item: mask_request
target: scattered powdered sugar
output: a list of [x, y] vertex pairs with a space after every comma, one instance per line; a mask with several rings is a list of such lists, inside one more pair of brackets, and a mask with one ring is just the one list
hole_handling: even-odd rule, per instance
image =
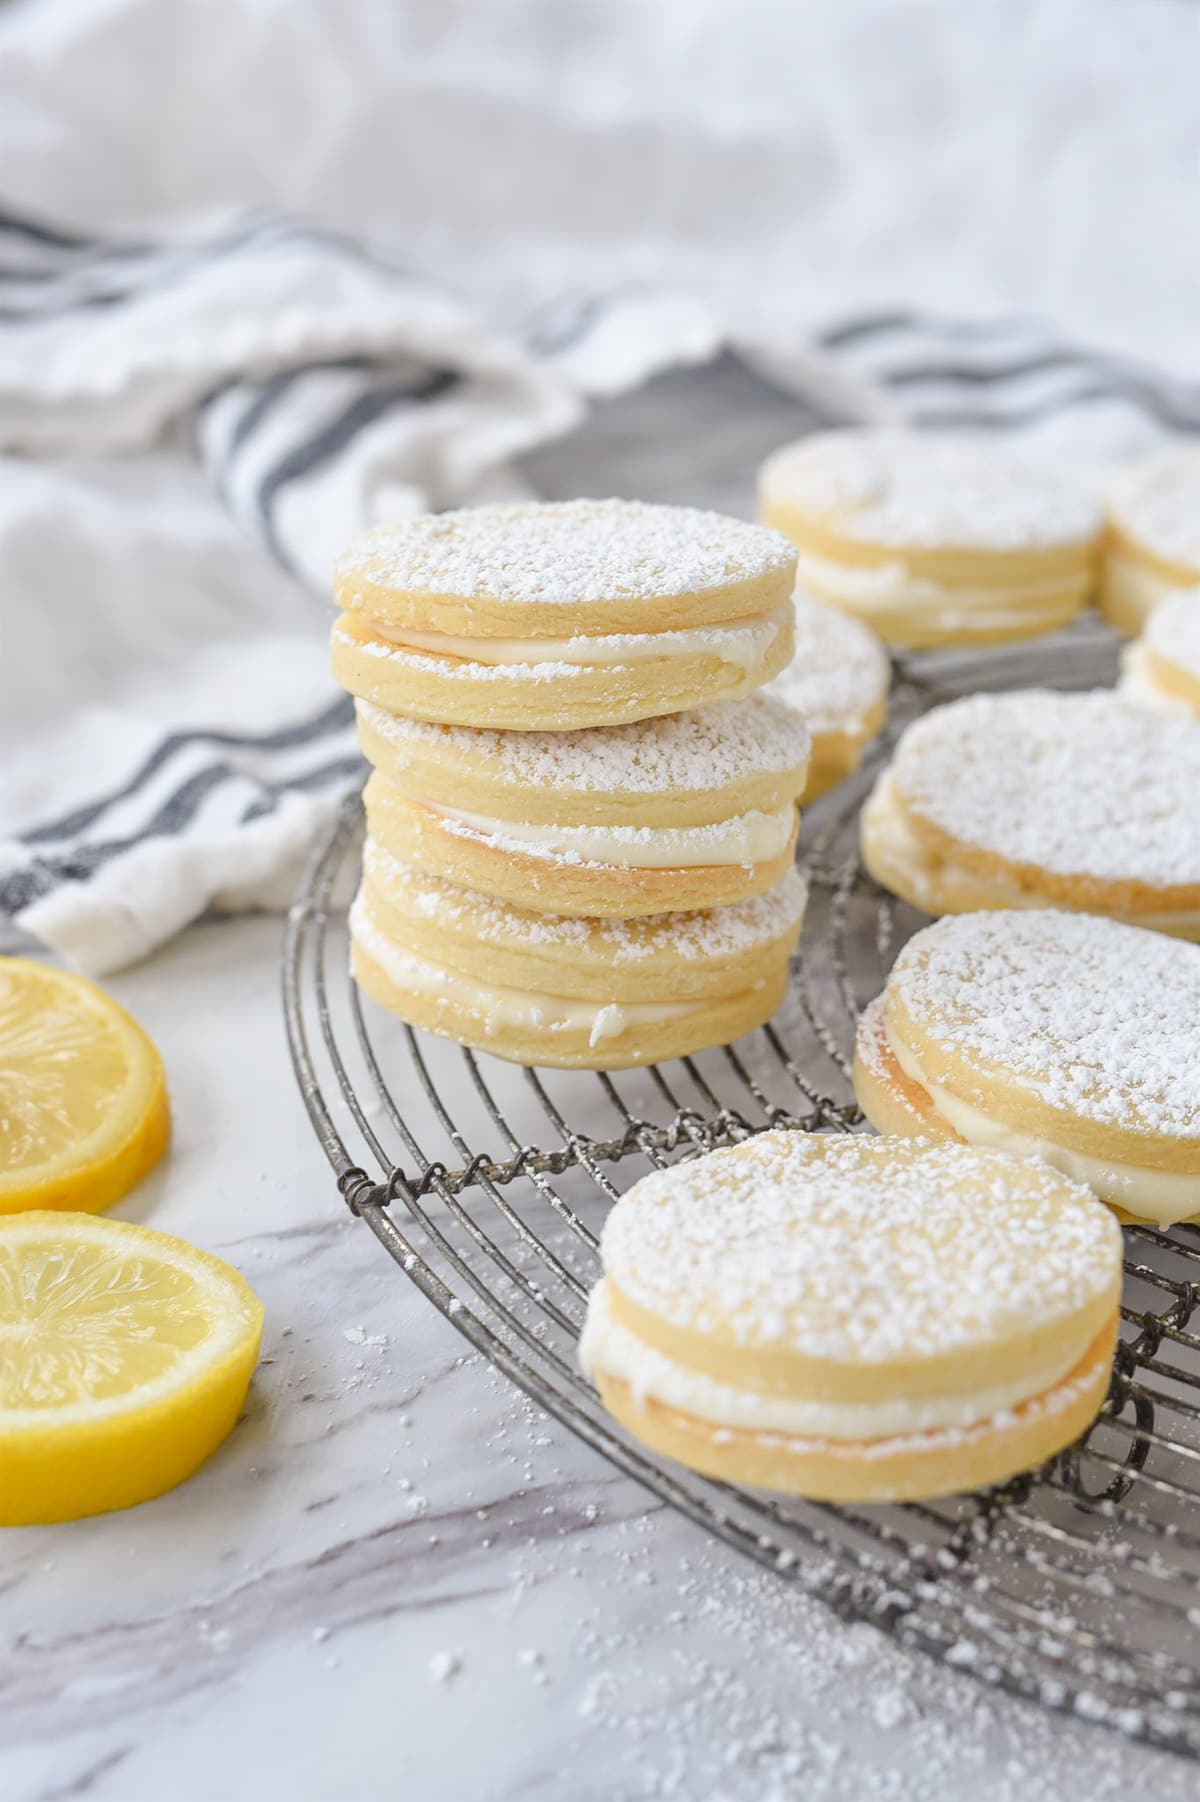
[[1152, 612], [1143, 634], [1142, 642], [1160, 659], [1195, 677], [1200, 677], [1200, 587], [1175, 592], [1166, 597]]
[[976, 913], [944, 918], [918, 933], [899, 954], [888, 983], [910, 1017], [935, 1044], [1001, 1067], [1046, 1104], [1100, 1122], [1200, 1140], [1200, 946], [1092, 915], [1034, 909], [1028, 912]]
[[754, 580], [795, 567], [795, 549], [782, 534], [710, 511], [613, 499], [499, 504], [426, 515], [378, 527], [339, 560], [334, 579], [343, 601], [352, 600], [358, 582], [409, 592], [522, 603], [571, 604], [633, 599], [651, 603]]
[[867, 716], [887, 694], [891, 669], [884, 648], [873, 632], [856, 619], [798, 594], [795, 603], [795, 653], [790, 666], [768, 686], [767, 692], [795, 708], [814, 733], [863, 731]]
[[1114, 1218], [1086, 1189], [1041, 1166], [963, 1145], [776, 1132], [642, 1179], [618, 1201], [603, 1229], [601, 1247], [606, 1272], [629, 1299], [679, 1328], [727, 1332], [740, 1345], [778, 1346], [813, 1357], [872, 1364], [898, 1357], [935, 1357], [998, 1341], [1038, 1322], [1049, 1323], [1117, 1291], [1122, 1240]]
[[848, 430], [810, 436], [775, 453], [762, 468], [760, 492], [764, 505], [786, 505], [868, 543], [925, 549], [954, 548], [1004, 551], [1032, 551], [1091, 539], [1100, 527], [1100, 509], [1087, 491], [1045, 465], [945, 439], [885, 430]]
[[438, 725], [402, 718], [360, 699], [359, 714], [376, 733], [395, 744], [402, 755], [406, 745], [436, 753], [439, 748], [488, 765], [500, 778], [521, 785], [589, 793], [661, 794], [665, 792], [710, 792], [748, 777], [804, 770], [810, 750], [809, 730], [797, 713], [778, 699], [759, 695], [625, 725], [560, 732], [514, 732]]
[[1108, 507], [1111, 518], [1126, 535], [1162, 559], [1200, 571], [1200, 449], [1172, 450], [1133, 465], [1119, 475], [1108, 493]]
[[804, 916], [808, 890], [803, 878], [793, 868], [767, 893], [709, 911], [670, 913], [631, 920], [586, 919], [529, 913], [444, 880], [412, 871], [370, 838], [364, 850], [364, 872], [369, 879], [384, 884], [399, 876], [405, 888], [405, 903], [420, 917], [468, 931], [486, 945], [572, 950], [581, 956], [590, 945], [617, 964], [652, 963], [665, 954], [693, 961], [728, 958], [773, 943], [798, 927]]
[[907, 729], [897, 748], [891, 771], [906, 808], [962, 843], [1019, 864], [1039, 866], [1056, 875], [1138, 882], [1157, 889], [1200, 885], [1200, 721], [1142, 713], [1109, 692], [1077, 694], [1032, 690], [968, 697], [932, 711]]

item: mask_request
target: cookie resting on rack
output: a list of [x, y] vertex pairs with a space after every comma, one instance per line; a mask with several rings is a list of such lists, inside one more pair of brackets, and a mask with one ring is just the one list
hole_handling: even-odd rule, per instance
[[601, 1233], [603, 1276], [590, 1296], [580, 1355], [608, 1410], [641, 1442], [711, 1477], [820, 1500], [879, 1503], [937, 1496], [997, 1483], [1052, 1456], [1084, 1432], [1102, 1405], [1109, 1385], [1121, 1279], [1121, 1235], [1115, 1219], [1085, 1188], [1053, 1170], [962, 1145], [773, 1130], [737, 1146], [644, 1177], [616, 1203]]
[[866, 748], [885, 723], [891, 667], [881, 642], [868, 627], [846, 614], [798, 595], [795, 600], [795, 651], [790, 665], [769, 687], [768, 693], [791, 705], [805, 721], [812, 735], [812, 750], [802, 803], [812, 802], [859, 768]]
[[331, 640], [334, 674], [350, 692], [398, 714], [439, 723], [519, 730], [566, 730], [642, 719], [748, 694], [779, 672], [791, 657], [795, 552], [785, 537], [762, 527], [702, 510], [617, 500], [487, 506], [420, 517], [375, 529], [336, 566], [334, 592], [342, 610]]
[[568, 918], [527, 911], [417, 872], [368, 839], [361, 888], [350, 915], [352, 969], [360, 986], [373, 1000], [412, 1024], [519, 1064], [591, 1069], [621, 1068], [681, 1056], [730, 1041], [764, 1022], [781, 1004], [806, 905], [806, 886], [793, 868], [769, 892], [727, 907], [624, 921]]
[[1136, 635], [1162, 600], [1175, 590], [1200, 585], [1200, 449], [1170, 450], [1128, 466], [1114, 479], [1107, 496], [1105, 533], [1100, 582], [1100, 607], [1113, 625], [1126, 635]]
[[1096, 916], [1049, 911], [978, 913], [940, 921], [918, 933], [900, 952], [881, 996], [865, 1011], [858, 1028], [854, 1080], [861, 1107], [879, 1131], [967, 1142], [1043, 1161], [1085, 1184], [1129, 1218], [1163, 1227], [1200, 1215], [1200, 948]]
[[1050, 632], [1070, 622], [1089, 598], [1094, 585], [1101, 521], [1098, 505], [1066, 476], [1030, 460], [915, 433], [862, 429], [816, 434], [781, 449], [765, 462], [759, 478], [759, 513], [764, 522], [785, 532], [798, 547], [798, 582], [805, 594], [862, 618], [889, 644], [914, 648], [1002, 643]]
[[907, 728], [861, 813], [861, 850], [866, 868], [885, 888], [929, 914], [1051, 906], [1102, 914], [1184, 938], [1200, 939], [1200, 722], [1149, 714], [1108, 691], [1082, 694], [1027, 690], [965, 698], [930, 712]]
[[774, 887], [792, 865], [798, 825], [796, 802], [805, 785], [810, 741], [805, 723], [781, 702], [756, 696], [664, 718], [569, 733], [510, 733], [407, 721], [361, 701], [358, 710], [360, 743], [375, 769], [365, 792], [369, 830], [373, 839], [414, 868], [533, 911], [623, 918], [730, 904]]
[[1132, 703], [1154, 711], [1200, 720], [1200, 586], [1169, 594], [1151, 613], [1141, 636], [1124, 650], [1118, 693]]

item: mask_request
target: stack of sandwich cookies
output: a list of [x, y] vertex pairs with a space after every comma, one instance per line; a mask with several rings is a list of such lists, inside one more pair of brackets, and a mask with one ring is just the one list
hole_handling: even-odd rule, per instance
[[1200, 586], [1168, 595], [1151, 611], [1141, 636], [1123, 652], [1119, 693], [1131, 703], [1159, 712], [1200, 720]]
[[369, 839], [364, 856], [363, 883], [351, 915], [353, 972], [370, 997], [410, 1022], [513, 1061], [559, 1068], [620, 1068], [684, 1055], [736, 1038], [776, 1012], [786, 990], [789, 962], [803, 919], [807, 889], [793, 868], [766, 894], [708, 911], [659, 914], [635, 919], [589, 918], [534, 912], [416, 871]]
[[1200, 585], [1200, 449], [1168, 451], [1127, 468], [1112, 485], [1105, 504], [1107, 517], [1100, 585], [1100, 606], [1112, 624], [1129, 636], [1138, 634], [1157, 605], [1175, 590]]
[[736, 1147], [646, 1177], [617, 1202], [601, 1235], [604, 1275], [590, 1297], [580, 1356], [609, 1410], [637, 1439], [712, 1477], [824, 1500], [878, 1502], [936, 1496], [998, 1482], [1055, 1454], [1088, 1427], [1104, 1400], [1109, 1384], [1121, 1278], [1120, 1232], [1113, 1217], [1085, 1188], [1053, 1170], [964, 1145], [772, 1131]]
[[810, 741], [805, 724], [780, 701], [759, 697], [632, 724], [565, 733], [520, 733], [433, 725], [389, 715], [369, 703], [359, 703], [360, 742], [376, 770], [365, 792], [372, 838], [414, 868], [526, 908], [562, 914], [617, 918], [728, 905], [775, 887], [792, 867], [798, 823], [797, 801], [805, 787]]
[[858, 769], [867, 746], [884, 726], [891, 669], [881, 642], [867, 626], [847, 614], [798, 595], [795, 601], [795, 650], [791, 664], [771, 685], [768, 692], [789, 704], [805, 721], [813, 738], [808, 779], [801, 801], [808, 804]]
[[632, 502], [584, 501], [498, 505], [424, 516], [377, 529], [338, 563], [334, 585], [342, 614], [333, 633], [333, 671], [350, 692], [398, 714], [434, 722], [516, 730], [566, 730], [643, 719], [750, 693], [785, 667], [793, 651], [790, 597], [795, 578], [795, 551], [782, 535], [710, 512]]
[[945, 441], [896, 432], [861, 430], [815, 435], [780, 450], [764, 464], [759, 480], [759, 517], [785, 532], [797, 545], [799, 582], [806, 594], [863, 618], [889, 644], [913, 647], [1002, 643], [1048, 632], [1068, 624], [1088, 600], [1094, 585], [1101, 524], [1099, 509], [1085, 491], [1043, 467]]
[[981, 913], [939, 921], [910, 940], [898, 957], [882, 994], [859, 1023], [854, 1074], [856, 1091], [867, 1118], [882, 1132], [960, 1141], [1042, 1161], [1085, 1184], [1128, 1217], [1166, 1227], [1200, 1212], [1200, 949], [1103, 918], [1048, 910], [1023, 913]]
[[766, 1020], [781, 1002], [807, 896], [793, 857], [811, 744], [806, 725], [786, 704], [753, 694], [791, 655], [794, 552], [779, 535], [710, 514], [621, 502], [484, 508], [386, 528], [342, 562], [338, 595], [347, 609], [334, 633], [334, 666], [356, 696], [360, 741], [374, 768], [365, 792], [368, 833], [361, 890], [351, 912], [352, 968], [364, 992], [408, 1021], [516, 1062], [607, 1069], [681, 1056], [733, 1038]]
[[1200, 939], [1200, 727], [1194, 720], [1146, 714], [1112, 693], [1073, 694], [1032, 690], [971, 697], [932, 711], [906, 729], [861, 814], [863, 862], [878, 882], [909, 903], [931, 914], [1050, 905], [1102, 914], [1181, 937]]

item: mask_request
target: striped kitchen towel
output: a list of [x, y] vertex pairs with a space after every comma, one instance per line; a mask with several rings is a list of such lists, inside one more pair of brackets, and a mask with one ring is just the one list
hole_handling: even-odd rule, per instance
[[279, 905], [313, 836], [357, 771], [348, 703], [335, 698], [324, 674], [325, 596], [335, 552], [366, 525], [426, 508], [521, 492], [512, 460], [578, 426], [594, 400], [633, 388], [675, 364], [704, 365], [729, 350], [826, 422], [874, 420], [1135, 447], [1169, 434], [1200, 432], [1200, 392], [1149, 369], [1065, 343], [1034, 321], [969, 322], [901, 308], [799, 322], [788, 343], [732, 339], [702, 299], [641, 286], [562, 297], [498, 324], [416, 272], [324, 229], [284, 219], [251, 218], [173, 242], [101, 242], [0, 211], [0, 451], [12, 460], [0, 505], [0, 724], [0, 912], [94, 973], [141, 956], [207, 909]]

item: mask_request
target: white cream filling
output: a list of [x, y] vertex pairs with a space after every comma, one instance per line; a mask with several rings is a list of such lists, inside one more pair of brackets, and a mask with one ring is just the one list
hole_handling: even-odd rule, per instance
[[1037, 1159], [1086, 1184], [1102, 1199], [1117, 1204], [1131, 1214], [1166, 1227], [1200, 1212], [1200, 1176], [1151, 1169], [1094, 1157], [1012, 1128], [949, 1093], [943, 1086], [931, 1082], [923, 1075], [918, 1058], [888, 1031], [888, 1045], [901, 1071], [927, 1093], [936, 1112], [968, 1143]]
[[372, 619], [372, 630], [397, 647], [489, 666], [554, 664], [624, 666], [636, 662], [702, 655], [714, 656], [747, 672], [756, 668], [790, 617], [790, 605], [731, 625], [592, 637], [580, 635], [562, 639], [527, 638], [515, 639], [473, 637], [409, 631]]
[[1196, 712], [1183, 697], [1166, 691], [1158, 685], [1150, 668], [1145, 646], [1141, 641], [1136, 641], [1123, 652], [1121, 663], [1121, 676], [1118, 685], [1119, 692], [1132, 703], [1160, 713], [1190, 718], [1196, 717]]
[[593, 1047], [632, 1028], [678, 1019], [711, 1005], [709, 1001], [669, 1004], [601, 1004], [574, 1001], [543, 993], [482, 984], [450, 972], [395, 945], [377, 928], [360, 896], [351, 907], [349, 923], [352, 937], [398, 987], [412, 994], [429, 995], [463, 1007], [480, 1018], [486, 1035], [505, 1027], [542, 1032], [586, 1031]]
[[[948, 903], [956, 912], [1000, 908], [1042, 908], [1053, 904], [1046, 896], [994, 878], [985, 880], [960, 867], [933, 859], [909, 823], [898, 796], [893, 772], [888, 768], [876, 784], [862, 812], [864, 850], [879, 875], [890, 887], [894, 881], [915, 904], [935, 915], [947, 910]], [[1145, 929], [1190, 935], [1200, 931], [1200, 909], [1140, 913], [1121, 917]]]
[[699, 1418], [719, 1428], [746, 1428], [801, 1437], [861, 1442], [939, 1429], [963, 1428], [991, 1418], [1055, 1387], [1074, 1367], [1087, 1347], [1077, 1347], [1066, 1358], [1045, 1363], [1032, 1375], [960, 1394], [925, 1397], [900, 1396], [873, 1402], [838, 1402], [767, 1395], [728, 1384], [683, 1366], [643, 1342], [613, 1316], [607, 1282], [602, 1278], [592, 1292], [579, 1349], [581, 1366], [590, 1377], [600, 1373], [627, 1383], [639, 1403], [649, 1398]]
[[585, 863], [651, 869], [752, 865], [774, 859], [789, 848], [797, 813], [792, 805], [771, 813], [753, 811], [716, 824], [685, 828], [575, 826], [548, 826], [502, 821], [463, 810], [441, 807], [428, 809], [451, 826], [489, 840], [498, 847], [575, 864]]
[[821, 598], [827, 598], [862, 615], [885, 617], [898, 613], [915, 614], [922, 625], [938, 628], [1021, 626], [1048, 601], [1060, 597], [1067, 582], [1062, 576], [1032, 580], [1018, 585], [949, 587], [912, 575], [901, 561], [870, 567], [844, 564], [800, 549], [798, 553], [798, 586]]

